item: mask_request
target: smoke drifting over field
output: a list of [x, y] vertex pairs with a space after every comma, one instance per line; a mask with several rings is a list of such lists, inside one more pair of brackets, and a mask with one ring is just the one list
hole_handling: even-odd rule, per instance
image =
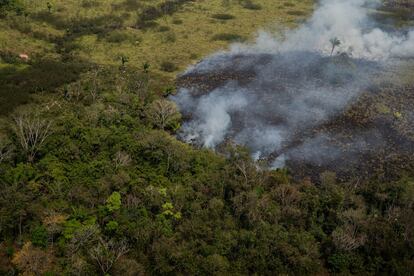
[[410, 30], [404, 34], [392, 33], [388, 33], [380, 29], [375, 22], [373, 22], [369, 16], [369, 11], [379, 5], [381, 1], [369, 0], [349, 0], [345, 1], [335, 0], [324, 0], [307, 23], [296, 30], [286, 32], [284, 36], [284, 40], [275, 39], [271, 34], [264, 32], [259, 33], [256, 44], [252, 46], [245, 46], [241, 45], [233, 47], [232, 52], [245, 51], [277, 52], [296, 51], [315, 51], [324, 54], [330, 54], [332, 48], [328, 41], [336, 36], [341, 41], [341, 45], [335, 50], [351, 55], [356, 58], [364, 58], [369, 59], [382, 60], [393, 57], [410, 57], [414, 56], [414, 30]]
[[[384, 67], [397, 62], [400, 57], [414, 57], [414, 30], [403, 33], [388, 33], [378, 28], [368, 15], [376, 1], [351, 0], [347, 1], [333, 0], [326, 0], [321, 3], [307, 23], [295, 30], [285, 32], [282, 39], [278, 39], [266, 32], [259, 33], [256, 43], [249, 45], [239, 44], [233, 45], [229, 51], [211, 56], [188, 70], [179, 80], [181, 88], [177, 96], [173, 97], [188, 120], [183, 125], [180, 136], [183, 140], [213, 149], [226, 140], [230, 139], [250, 148], [255, 158], [267, 158], [273, 167], [283, 167], [286, 160], [293, 159], [322, 164], [343, 158], [353, 159], [351, 155], [384, 144], [381, 132], [374, 129], [354, 132], [352, 139], [346, 139], [342, 130], [328, 132], [323, 126], [338, 116], [365, 91], [372, 86], [372, 81]], [[329, 41], [336, 37], [341, 43], [333, 49]], [[336, 140], [347, 147], [346, 153], [337, 146]]]

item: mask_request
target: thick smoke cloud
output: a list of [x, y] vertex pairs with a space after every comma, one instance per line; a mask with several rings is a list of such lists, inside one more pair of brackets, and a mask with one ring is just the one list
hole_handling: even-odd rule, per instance
[[231, 86], [226, 86], [195, 101], [191, 97], [188, 90], [182, 90], [179, 97], [176, 98], [177, 103], [182, 107], [190, 107], [197, 106], [197, 117], [200, 119], [188, 123], [184, 128], [192, 131], [185, 132], [184, 140], [190, 141], [188, 140], [200, 139], [205, 147], [214, 147], [223, 141], [228, 130], [231, 125], [231, 118], [230, 113], [246, 107], [249, 101], [241, 89], [232, 90]]
[[[251, 149], [254, 158], [270, 158], [273, 167], [282, 167], [287, 159], [293, 158], [322, 163], [338, 158], [342, 152], [329, 143], [335, 135], [331, 133], [313, 135], [305, 134], [311, 129], [319, 126], [336, 116], [358, 97], [362, 91], [370, 86], [372, 79], [381, 67], [397, 58], [414, 56], [414, 30], [404, 33], [388, 33], [376, 27], [374, 22], [368, 16], [370, 8], [377, 4], [375, 1], [351, 0], [347, 1], [333, 0], [326, 0], [321, 3], [307, 23], [295, 30], [285, 32], [282, 39], [278, 39], [266, 32], [259, 32], [256, 43], [249, 45], [241, 44], [233, 45], [229, 51], [211, 56], [185, 72], [184, 77], [212, 75], [232, 79], [226, 75], [238, 75], [238, 79], [221, 83], [206, 92], [196, 84], [182, 88], [173, 99], [189, 119], [182, 127], [180, 135], [182, 139], [205, 147], [214, 148], [228, 138]], [[353, 141], [353, 152], [366, 147], [366, 138], [371, 136], [363, 134]], [[335, 36], [342, 42], [335, 50], [334, 57], [330, 57], [332, 48], [329, 42]], [[299, 139], [297, 143], [292, 143], [301, 135], [307, 139]], [[381, 140], [381, 136], [376, 134], [376, 139]], [[250, 81], [248, 76], [254, 76]]]
[[314, 13], [310, 20], [306, 24], [295, 30], [286, 32], [282, 41], [274, 38], [271, 34], [264, 32], [260, 32], [255, 45], [250, 46], [242, 45], [235, 45], [232, 49], [233, 52], [244, 51], [278, 52], [295, 51], [316, 51], [325, 54], [330, 54], [332, 46], [328, 43], [331, 38], [337, 37], [342, 43], [337, 49], [338, 51], [345, 52], [356, 58], [364, 58], [369, 59], [382, 60], [393, 57], [409, 57], [414, 56], [414, 30], [409, 30], [406, 34], [388, 33], [382, 30], [373, 22], [369, 16], [370, 11], [378, 5], [380, 5], [380, 1], [370, 0], [349, 0], [345, 1], [335, 0], [324, 0]]

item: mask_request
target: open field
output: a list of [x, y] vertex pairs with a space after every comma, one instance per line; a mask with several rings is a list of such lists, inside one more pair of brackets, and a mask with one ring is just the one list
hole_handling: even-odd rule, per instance
[[[162, 1], [78, 1], [41, 1], [24, 1], [25, 14], [6, 18], [0, 20], [0, 66], [1, 74], [0, 109], [3, 114], [11, 111], [14, 106], [28, 101], [28, 91], [34, 89], [51, 92], [65, 84], [75, 80], [82, 67], [99, 66], [117, 66], [121, 64], [121, 57], [126, 57], [130, 66], [140, 68], [146, 63], [150, 65], [151, 71], [157, 75], [157, 84], [155, 88], [161, 90], [172, 85], [174, 78], [177, 73], [206, 55], [225, 48], [231, 41], [252, 39], [259, 28], [278, 29], [295, 25], [300, 18], [303, 18], [312, 11], [312, 1], [260, 1], [260, 5], [247, 5], [242, 1], [183, 1], [179, 6], [159, 12], [154, 12], [153, 8], [159, 7]], [[21, 53], [27, 53], [31, 59], [28, 65], [20, 63], [15, 57]], [[49, 75], [52, 64], [62, 63], [52, 71], [61, 76], [59, 81], [52, 81]], [[25, 80], [37, 78], [40, 83], [25, 84]], [[52, 5], [49, 13], [47, 5], [48, 2]]]

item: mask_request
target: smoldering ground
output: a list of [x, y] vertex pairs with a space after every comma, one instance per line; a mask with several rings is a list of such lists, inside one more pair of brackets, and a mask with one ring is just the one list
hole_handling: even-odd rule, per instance
[[[173, 98], [179, 106], [186, 119], [179, 135], [183, 140], [205, 147], [214, 148], [229, 139], [250, 149], [254, 158], [268, 160], [270, 167], [297, 166], [309, 166], [337, 170], [341, 168], [348, 171], [365, 164], [398, 155], [401, 159], [410, 158], [413, 148], [413, 137], [401, 135], [398, 120], [405, 121], [405, 117], [398, 110], [409, 108], [412, 90], [404, 88], [408, 95], [398, 95], [407, 98], [406, 107], [394, 106], [390, 103], [382, 103], [378, 91], [383, 89], [381, 81], [386, 71], [400, 62], [400, 57], [414, 57], [414, 31], [396, 32], [391, 33], [381, 30], [370, 18], [369, 13], [376, 3], [372, 1], [352, 0], [348, 1], [324, 0], [307, 23], [295, 30], [286, 32], [281, 40], [265, 32], [260, 32], [255, 44], [234, 44], [229, 51], [213, 55], [191, 68], [178, 79], [179, 91]], [[386, 114], [375, 114], [375, 108], [360, 109], [366, 102], [361, 102], [361, 97], [373, 104], [384, 104], [390, 111]], [[409, 129], [414, 127], [408, 123], [404, 127]], [[341, 43], [331, 43], [335, 39]]]

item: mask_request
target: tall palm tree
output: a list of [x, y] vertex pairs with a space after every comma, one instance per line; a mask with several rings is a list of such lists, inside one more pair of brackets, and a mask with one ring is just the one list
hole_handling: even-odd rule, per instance
[[332, 46], [331, 55], [332, 56], [335, 49], [335, 48], [341, 44], [341, 42], [337, 37], [333, 37], [335, 38], [330, 39], [330, 42]]

